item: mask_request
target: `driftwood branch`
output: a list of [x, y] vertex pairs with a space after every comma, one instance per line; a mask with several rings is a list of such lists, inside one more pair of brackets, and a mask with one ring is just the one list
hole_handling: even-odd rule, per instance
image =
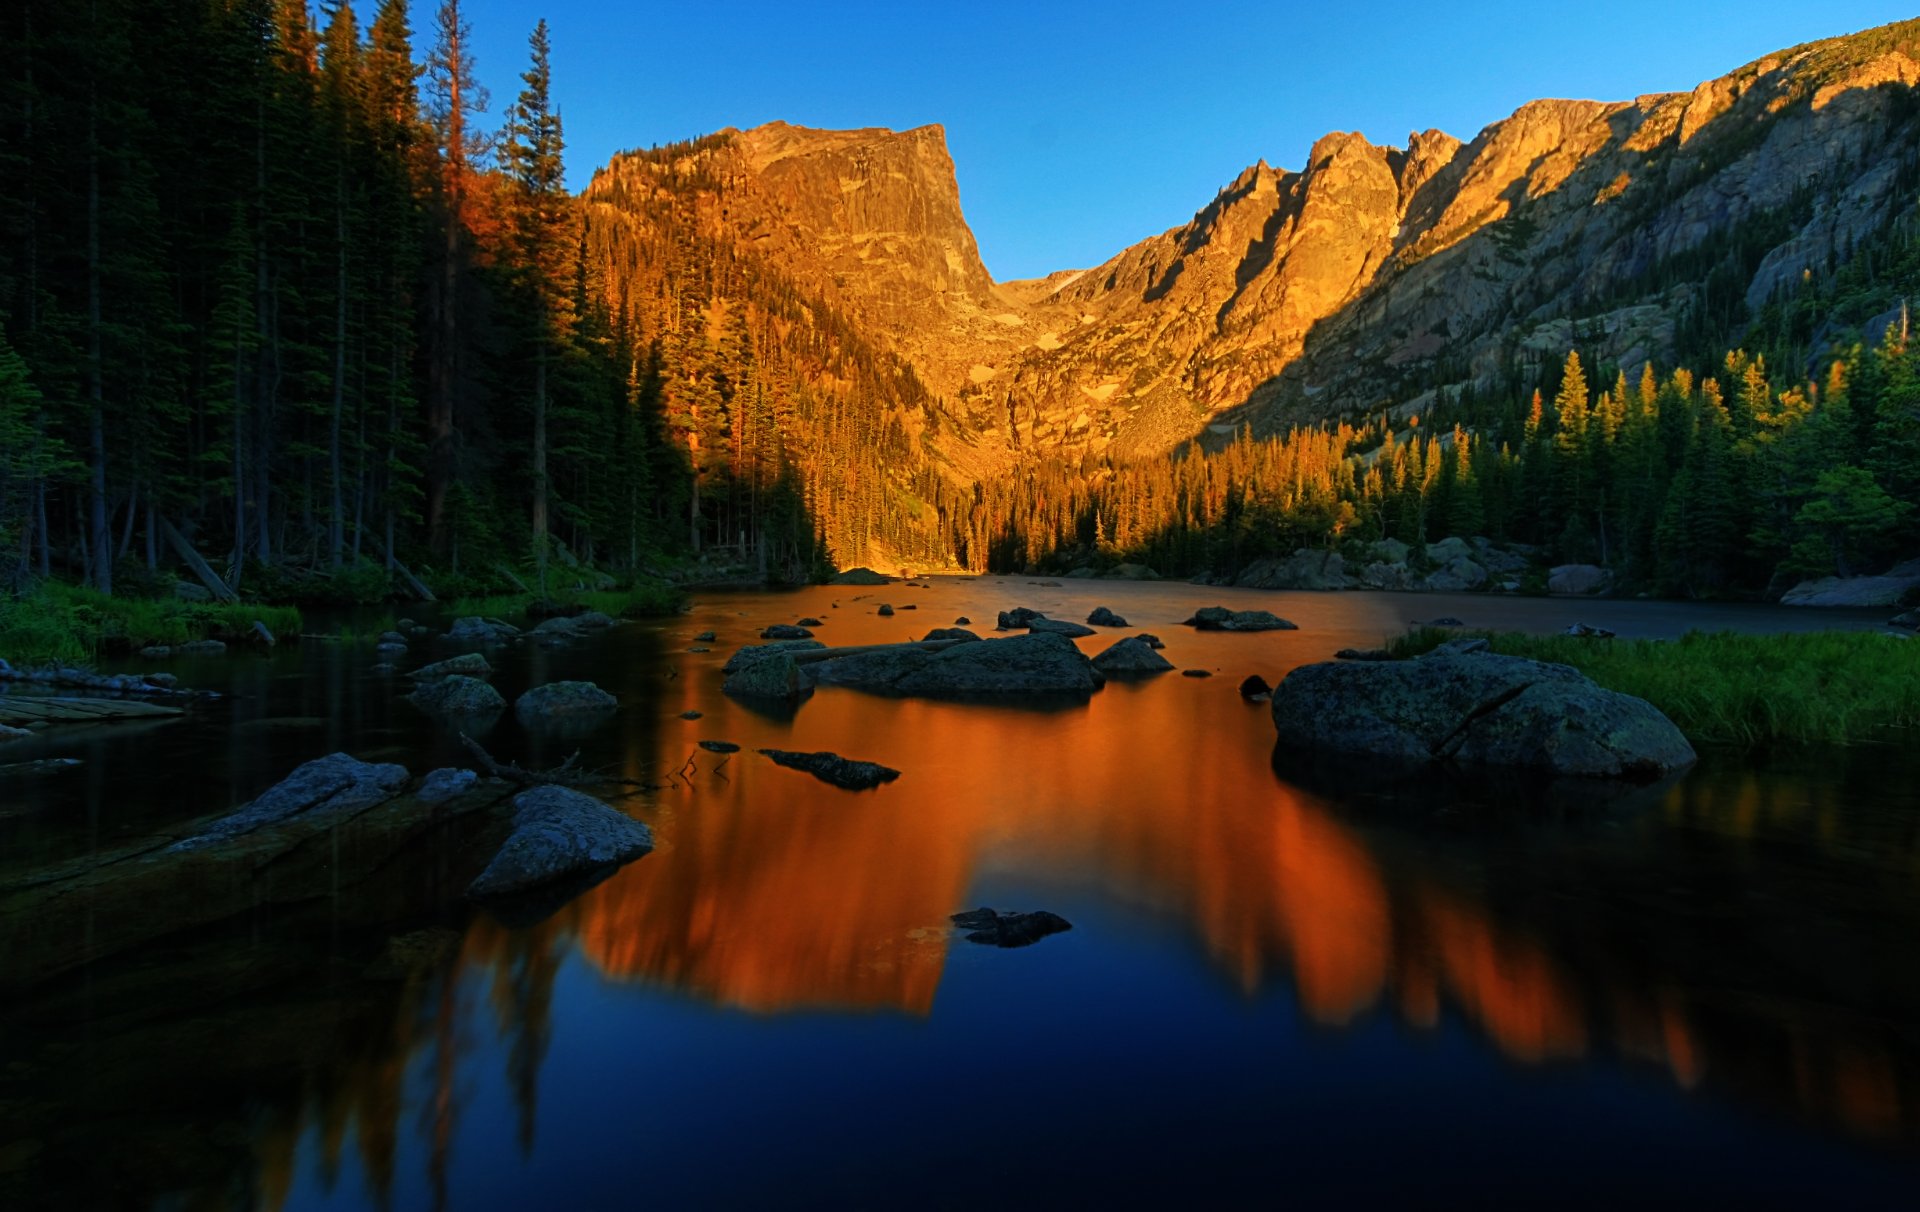
[[501, 763], [468, 734], [461, 732], [460, 740], [482, 770], [489, 775], [523, 786], [554, 785], [572, 786], [592, 779], [593, 775], [578, 768], [579, 752], [575, 752], [559, 766], [545, 771], [530, 771], [514, 763]]
[[238, 602], [238, 595], [213, 569], [200, 555], [189, 540], [166, 518], [160, 517], [161, 532], [169, 544], [218, 601], [230, 603]]

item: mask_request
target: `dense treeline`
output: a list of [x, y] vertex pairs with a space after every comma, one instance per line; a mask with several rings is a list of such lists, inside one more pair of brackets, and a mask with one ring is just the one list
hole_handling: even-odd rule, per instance
[[[316, 16], [303, 0], [188, 0], [160, 6], [125, 0], [27, 0], [0, 18], [0, 506], [0, 568], [12, 577], [63, 573], [107, 591], [176, 566], [181, 542], [201, 550], [226, 577], [256, 591], [377, 596], [396, 560], [412, 560], [445, 589], [494, 587], [517, 566], [544, 574], [548, 553], [629, 570], [681, 541], [694, 470], [666, 427], [661, 333], [642, 330], [637, 310], [613, 305], [588, 257], [586, 208], [563, 188], [564, 133], [550, 102], [547, 27], [536, 28], [516, 94], [491, 125], [459, 0], [442, 0], [417, 54], [406, 0], [382, 0], [365, 26], [350, 0], [333, 0]], [[782, 513], [783, 561], [803, 570], [815, 560], [815, 529], [776, 469], [748, 494]]]
[[1257, 557], [1389, 537], [1416, 546], [1445, 537], [1479, 535], [1541, 546], [1549, 559], [1607, 564], [1629, 583], [1679, 595], [1714, 595], [1773, 588], [1800, 576], [1851, 575], [1920, 546], [1920, 355], [1902, 324], [1872, 348], [1857, 344], [1817, 382], [1779, 381], [1762, 358], [1735, 351], [1708, 377], [1680, 368], [1662, 378], [1649, 363], [1632, 382], [1622, 371], [1595, 394], [1577, 353], [1568, 354], [1556, 390], [1504, 407], [1455, 402], [1396, 431], [1387, 423], [1300, 430], [1270, 439], [1243, 438], [1222, 451], [1141, 467], [1042, 465], [986, 492], [957, 544], [979, 566], [1004, 567], [1037, 563], [1056, 551], [1144, 561], [1165, 572], [1230, 571]]

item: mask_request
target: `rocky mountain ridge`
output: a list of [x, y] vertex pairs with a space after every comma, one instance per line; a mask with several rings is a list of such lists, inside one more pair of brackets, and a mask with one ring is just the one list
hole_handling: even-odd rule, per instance
[[[1428, 404], [1436, 391], [1490, 385], [1579, 349], [1599, 365], [1669, 359], [1687, 326], [1736, 339], [1753, 309], [1830, 271], [1910, 207], [1920, 184], [1920, 21], [1781, 51], [1693, 89], [1618, 102], [1534, 101], [1464, 142], [1437, 130], [1412, 134], [1404, 147], [1377, 146], [1355, 132], [1323, 136], [1298, 172], [1254, 163], [1184, 225], [1139, 242], [1099, 266], [1023, 282], [994, 283], [965, 221], [942, 129], [814, 131], [779, 123], [725, 136], [696, 153], [713, 186], [701, 195], [703, 227], [742, 257], [759, 258], [841, 310], [854, 327], [917, 373], [933, 401], [907, 427], [958, 484], [1002, 473], [1032, 455], [1154, 457], [1194, 438]], [[688, 159], [621, 157], [595, 178], [589, 199], [647, 186], [648, 174], [689, 171]]]

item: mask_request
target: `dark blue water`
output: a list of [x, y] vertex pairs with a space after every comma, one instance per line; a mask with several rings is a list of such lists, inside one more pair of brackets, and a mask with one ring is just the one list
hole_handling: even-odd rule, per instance
[[[1190, 633], [1177, 620], [1233, 590], [942, 581], [932, 587], [709, 596], [684, 618], [633, 625], [565, 650], [509, 649], [495, 680], [505, 692], [558, 677], [590, 676], [622, 696], [620, 716], [578, 742], [525, 735], [508, 716], [486, 739], [499, 755], [549, 762], [577, 743], [586, 761], [659, 786], [620, 801], [655, 829], [659, 848], [548, 921], [514, 930], [457, 905], [432, 905], [377, 931], [334, 910], [278, 915], [90, 970], [10, 1009], [0, 1041], [0, 1192], [25, 1205], [317, 1208], [935, 1207], [1426, 1200], [1611, 1205], [1629, 1201], [1903, 1207], [1920, 1181], [1920, 758], [1898, 745], [1748, 760], [1716, 754], [1672, 788], [1602, 803], [1433, 786], [1406, 789], [1273, 765], [1271, 721], [1234, 686], [1446, 612], [1489, 626], [1560, 627], [1575, 617], [1633, 634], [1671, 634], [1690, 622], [1764, 630], [1823, 617], [1782, 612], [1355, 595], [1258, 595], [1303, 629], [1252, 636]], [[69, 856], [253, 794], [297, 761], [338, 747], [426, 769], [458, 756], [451, 737], [403, 703], [363, 649], [311, 647], [223, 667], [240, 698], [168, 730], [86, 741], [92, 772], [21, 793], [0, 825], [15, 853]], [[745, 710], [718, 695], [718, 662], [766, 623], [817, 614], [837, 644], [897, 639], [1020, 603], [1076, 618], [1103, 602], [1164, 637], [1174, 663], [1218, 674], [1111, 686], [1085, 706], [1053, 711], [893, 701], [829, 689], [781, 719]], [[1021, 950], [977, 946], [946, 928], [947, 914], [980, 904], [1061, 913], [1074, 927]], [[762, 745], [831, 749], [904, 771], [877, 793], [843, 793], [752, 755]], [[441, 961], [374, 977], [387, 936], [438, 931]], [[692, 745], [705, 736], [747, 746], [725, 765]], [[686, 652], [706, 628], [722, 633], [709, 654]], [[920, 608], [880, 619], [878, 601]]]

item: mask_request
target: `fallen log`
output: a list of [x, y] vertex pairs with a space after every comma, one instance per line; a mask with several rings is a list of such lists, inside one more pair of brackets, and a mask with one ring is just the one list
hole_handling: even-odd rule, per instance
[[429, 588], [400, 560], [389, 551], [381, 541], [376, 538], [371, 540], [374, 547], [380, 551], [382, 555], [421, 601], [434, 602], [438, 599]]
[[33, 723], [100, 722], [125, 719], [184, 715], [184, 710], [179, 707], [132, 700], [20, 695], [0, 695], [0, 723], [17, 726]]
[[239, 600], [237, 593], [204, 560], [186, 537], [169, 521], [162, 516], [160, 523], [162, 533], [170, 545], [218, 601], [236, 604]]

